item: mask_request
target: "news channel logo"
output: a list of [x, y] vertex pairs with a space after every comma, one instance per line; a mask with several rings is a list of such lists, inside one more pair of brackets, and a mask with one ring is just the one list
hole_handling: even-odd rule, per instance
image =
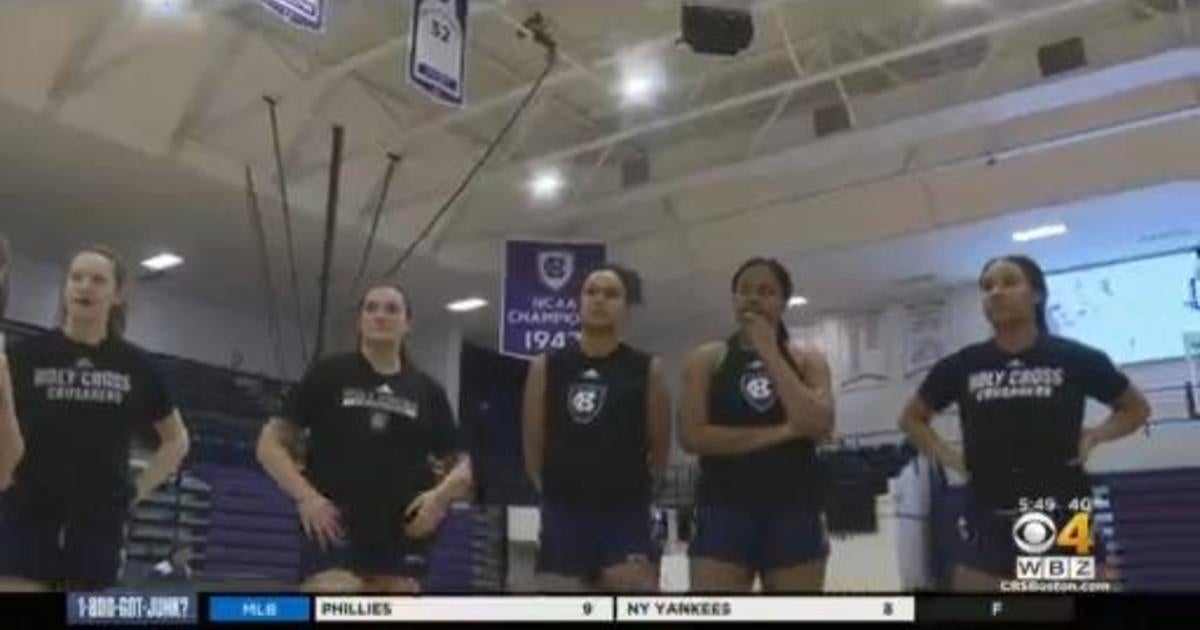
[[[1095, 559], [1091, 554], [1094, 544], [1092, 536], [1090, 511], [1073, 511], [1061, 529], [1050, 515], [1043, 511], [1031, 510], [1021, 514], [1014, 523], [1012, 533], [1014, 544], [1024, 555], [1016, 557], [1016, 579], [1021, 580], [1054, 581], [1088, 581], [1097, 579]], [[1059, 553], [1051, 554], [1056, 549]]]

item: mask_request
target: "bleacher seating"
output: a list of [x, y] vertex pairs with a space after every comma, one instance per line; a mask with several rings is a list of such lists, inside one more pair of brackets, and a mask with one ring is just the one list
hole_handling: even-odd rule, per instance
[[1132, 591], [1193, 591], [1200, 582], [1200, 508], [1200, 467], [1168, 470], [1155, 470], [1106, 474], [1097, 476], [1098, 494], [1107, 500], [1107, 509], [1096, 511], [1112, 516], [1107, 519], [1108, 551], [1119, 568], [1121, 579], [1126, 589]]

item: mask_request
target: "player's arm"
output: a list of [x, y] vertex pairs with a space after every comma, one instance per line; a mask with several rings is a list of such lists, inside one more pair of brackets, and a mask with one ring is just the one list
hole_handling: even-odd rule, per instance
[[256, 457], [263, 468], [287, 495], [300, 504], [321, 497], [319, 493], [303, 475], [298, 464], [293, 457], [291, 448], [300, 440], [300, 428], [284, 418], [275, 417], [268, 420], [261, 430], [256, 447]]
[[920, 452], [933, 459], [943, 466], [963, 474], [967, 473], [964, 457], [938, 434], [931, 424], [934, 412], [919, 395], [911, 398], [903, 410], [898, 424], [900, 429]]
[[650, 365], [647, 404], [647, 422], [648, 466], [653, 471], [663, 471], [669, 463], [670, 444], [670, 402], [659, 359], [655, 358]]
[[[764, 363], [775, 385], [782, 406], [789, 422], [795, 425], [800, 434], [818, 441], [826, 439], [832, 434], [834, 423], [834, 404], [831, 392], [831, 376], [829, 367], [824, 355], [818, 352], [805, 352], [790, 345], [775, 352], [764, 353]], [[793, 364], [788, 364], [784, 359], [783, 351], [789, 353]], [[799, 367], [804, 375], [803, 380], [792, 365]]]
[[536, 358], [530, 364], [524, 390], [522, 416], [522, 437], [525, 471], [530, 481], [538, 492], [542, 492], [542, 473], [545, 443], [545, 399], [546, 377], [546, 359], [544, 355]]
[[12, 475], [24, 454], [25, 446], [17, 418], [14, 391], [7, 356], [3, 353], [2, 336], [0, 336], [0, 491], [8, 488], [12, 482]]
[[681, 424], [681, 444], [686, 451], [698, 455], [731, 456], [759, 450], [769, 446], [800, 437], [795, 425], [789, 422], [765, 427], [733, 427], [719, 426], [712, 423], [708, 413], [708, 401], [713, 369], [717, 358], [724, 350], [723, 343], [717, 342], [704, 345], [692, 352], [685, 361], [684, 374], [684, 397]]
[[189, 449], [190, 441], [187, 429], [178, 410], [173, 410], [154, 425], [160, 442], [148, 465], [137, 478], [135, 482], [135, 504], [148, 497], [174, 473], [178, 470]]
[[1145, 426], [1151, 414], [1151, 406], [1143, 393], [1132, 382], [1121, 395], [1111, 403], [1110, 407], [1112, 412], [1105, 422], [1098, 426], [1095, 431], [1100, 441], [1105, 442], [1116, 440], [1131, 434]]

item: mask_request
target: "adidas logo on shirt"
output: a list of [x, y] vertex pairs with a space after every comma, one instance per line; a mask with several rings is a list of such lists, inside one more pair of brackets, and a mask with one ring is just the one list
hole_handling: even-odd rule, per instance
[[589, 379], [599, 379], [600, 375], [596, 369], [592, 368], [587, 370], [582, 374], [582, 378]]
[[91, 360], [85, 357], [76, 360], [75, 367], [81, 369], [94, 369], [95, 366]]
[[379, 393], [389, 395], [395, 394], [391, 387], [385, 383], [375, 390]]
[[1012, 359], [1006, 366], [1011, 369], [1016, 368], [1020, 368], [1024, 366], [1023, 362], [1019, 359]]

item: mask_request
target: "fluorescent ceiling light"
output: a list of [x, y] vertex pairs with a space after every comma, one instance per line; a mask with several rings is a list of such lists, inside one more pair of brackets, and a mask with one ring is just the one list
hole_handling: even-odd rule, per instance
[[564, 186], [565, 182], [561, 174], [556, 170], [545, 170], [534, 175], [529, 182], [529, 188], [535, 199], [544, 200], [555, 198]]
[[623, 78], [621, 89], [623, 102], [628, 105], [642, 105], [651, 103], [658, 91], [658, 83], [651, 76], [643, 74], [634, 74]]
[[618, 86], [622, 104], [626, 106], [643, 106], [651, 104], [662, 91], [666, 83], [666, 72], [661, 59], [644, 51], [631, 51], [625, 54], [619, 62], [619, 81]]
[[162, 16], [173, 16], [183, 14], [188, 8], [189, 3], [188, 0], [141, 0], [141, 4], [144, 10], [150, 14]]
[[1057, 223], [1055, 224], [1049, 224], [1022, 231], [1017, 231], [1012, 234], [1012, 241], [1021, 243], [1050, 238], [1066, 234], [1068, 230], [1064, 224]]
[[804, 296], [795, 295], [790, 298], [788, 302], [788, 308], [796, 308], [804, 306], [808, 304], [808, 300]]
[[467, 312], [479, 309], [487, 306], [488, 302], [481, 298], [472, 297], [448, 303], [446, 309], [452, 312]]
[[175, 254], [169, 252], [165, 252], [142, 261], [141, 265], [145, 268], [152, 271], [163, 271], [180, 265], [184, 262], [183, 258]]

